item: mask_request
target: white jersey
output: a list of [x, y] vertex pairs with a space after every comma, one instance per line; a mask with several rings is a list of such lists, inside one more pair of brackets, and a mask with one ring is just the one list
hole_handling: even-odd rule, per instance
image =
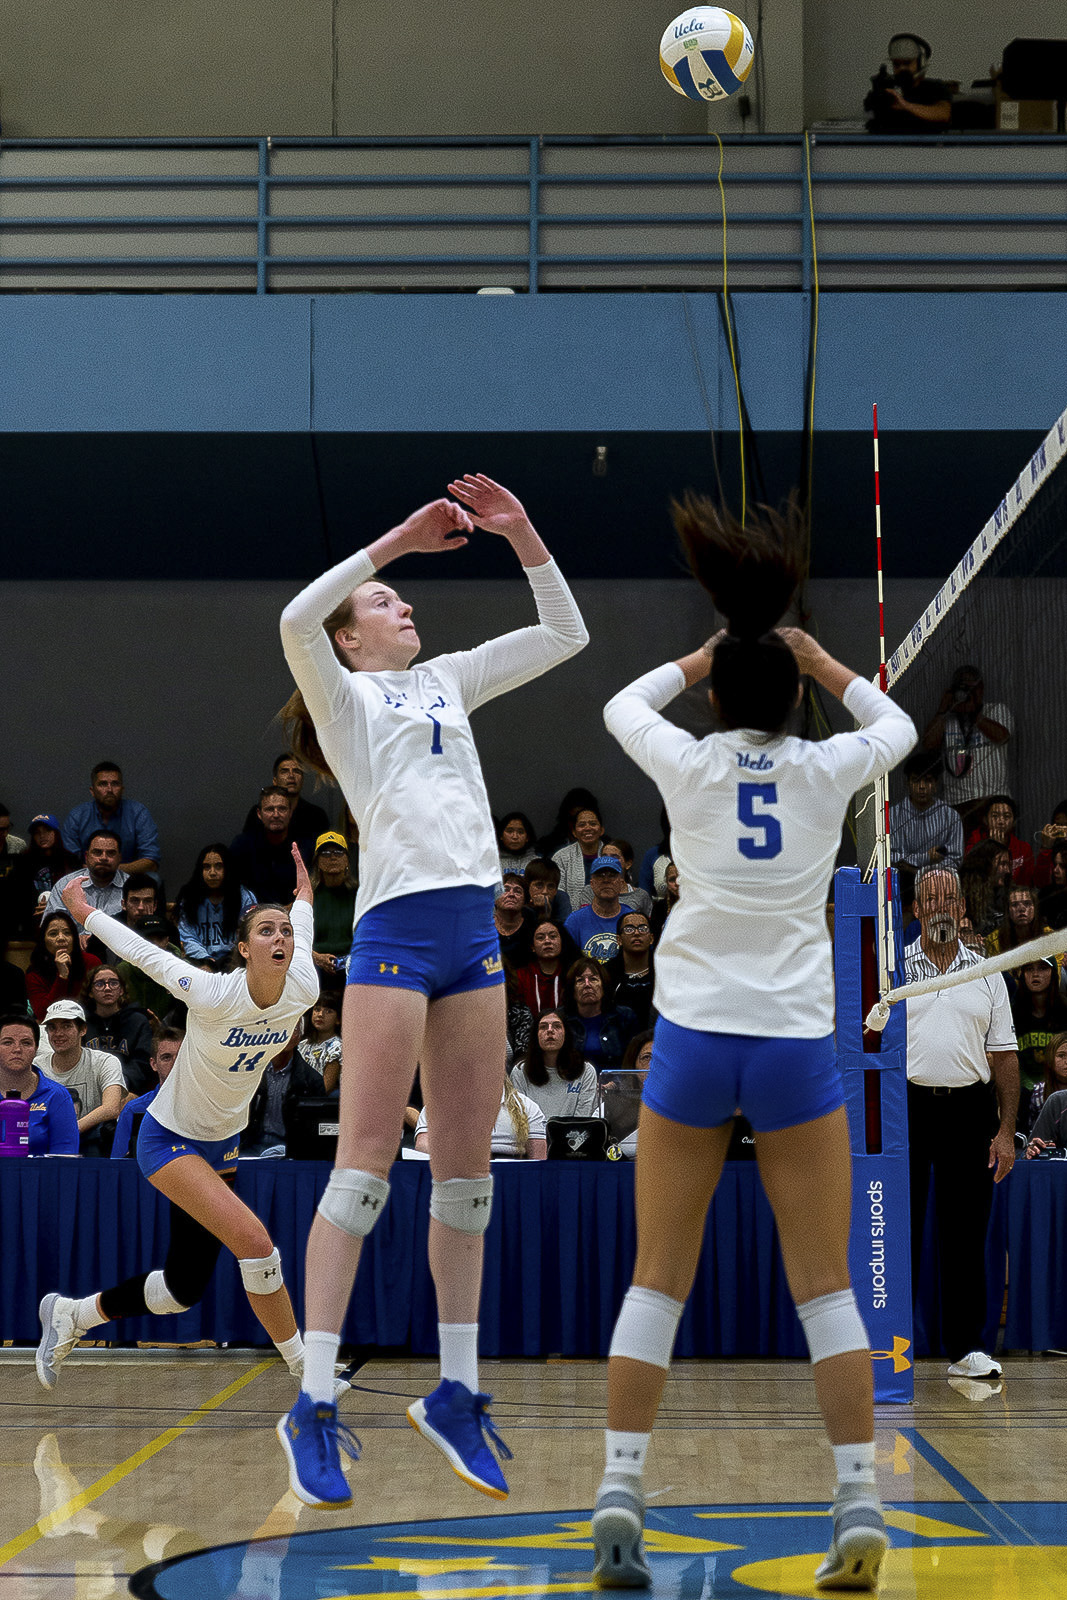
[[913, 748], [917, 733], [908, 715], [859, 677], [848, 685], [843, 702], [863, 729], [817, 742], [740, 730], [697, 738], [666, 721], [658, 712], [685, 687], [681, 669], [673, 662], [650, 672], [616, 695], [604, 710], [607, 727], [659, 788], [670, 819], [672, 854], [679, 871], [680, 899], [666, 923], [655, 961], [655, 1008], [675, 1024], [699, 1030], [773, 1037], [821, 1038], [834, 1026], [831, 950], [825, 919], [825, 901], [848, 801], [858, 787], [897, 764]]
[[246, 1127], [248, 1107], [268, 1063], [286, 1047], [300, 1018], [319, 998], [319, 981], [312, 957], [313, 909], [298, 899], [289, 913], [294, 933], [294, 952], [279, 1002], [260, 1010], [249, 994], [245, 969], [220, 974], [200, 969], [145, 940], [133, 930], [94, 910], [85, 920], [89, 932], [188, 1005], [186, 1033], [172, 1069], [150, 1106], [153, 1118], [174, 1133], [196, 1140], [227, 1140]]
[[376, 570], [363, 550], [310, 585], [285, 608], [280, 625], [286, 658], [313, 720], [321, 746], [360, 831], [360, 873], [354, 920], [381, 902], [404, 895], [466, 884], [493, 886], [500, 880], [498, 851], [485, 786], [468, 716], [477, 706], [544, 673], [580, 650], [589, 639], [571, 593], [553, 561], [524, 570], [534, 594], [540, 622], [465, 651], [443, 655], [403, 671], [351, 671], [340, 663], [322, 626], [324, 618]]

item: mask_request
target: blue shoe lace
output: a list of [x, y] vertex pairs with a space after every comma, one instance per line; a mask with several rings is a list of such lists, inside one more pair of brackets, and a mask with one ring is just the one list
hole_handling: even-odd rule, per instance
[[498, 1457], [503, 1460], [513, 1460], [513, 1454], [498, 1433], [489, 1414], [489, 1407], [492, 1401], [492, 1396], [485, 1393], [477, 1393], [473, 1396], [474, 1402], [474, 1416], [476, 1422], [495, 1450]]

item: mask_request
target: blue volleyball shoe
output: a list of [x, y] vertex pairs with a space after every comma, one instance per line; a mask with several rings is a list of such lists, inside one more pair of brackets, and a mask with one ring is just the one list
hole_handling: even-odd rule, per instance
[[290, 1412], [279, 1420], [276, 1431], [288, 1461], [290, 1489], [305, 1504], [320, 1509], [338, 1509], [352, 1505], [352, 1495], [341, 1467], [340, 1454], [342, 1450], [355, 1461], [359, 1458], [360, 1442], [348, 1428], [339, 1423], [336, 1403], [316, 1403], [302, 1390]]
[[507, 1499], [509, 1488], [492, 1450], [505, 1460], [512, 1460], [512, 1453], [497, 1433], [489, 1417], [490, 1395], [472, 1392], [459, 1382], [444, 1379], [426, 1399], [415, 1401], [407, 1410], [409, 1422], [421, 1435], [439, 1448], [455, 1472], [467, 1483], [489, 1497], [500, 1500]]

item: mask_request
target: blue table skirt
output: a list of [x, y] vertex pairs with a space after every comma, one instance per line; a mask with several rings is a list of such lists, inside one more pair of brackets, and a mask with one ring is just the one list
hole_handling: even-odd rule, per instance
[[[604, 1356], [635, 1253], [632, 1164], [506, 1163], [497, 1165], [493, 1214], [488, 1234], [481, 1317], [484, 1356]], [[38, 1299], [50, 1289], [81, 1296], [162, 1264], [167, 1244], [167, 1206], [130, 1162], [0, 1159], [0, 1337], [16, 1343], [36, 1343]], [[727, 1163], [709, 1218], [696, 1285], [679, 1329], [678, 1356], [804, 1356], [807, 1352], [786, 1282], [771, 1215], [753, 1163]], [[999, 1319], [1006, 1249], [1012, 1273], [1005, 1343], [1012, 1349], [1067, 1348], [1067, 1284], [1058, 1241], [1067, 1235], [1067, 1164], [1023, 1163], [997, 1191], [989, 1237], [990, 1345]], [[427, 1264], [429, 1168], [420, 1161], [395, 1166], [390, 1203], [366, 1245], [343, 1338], [353, 1344], [408, 1347], [416, 1355], [436, 1352], [436, 1306]], [[319, 1163], [242, 1161], [236, 1190], [264, 1222], [280, 1250], [298, 1321], [302, 1326], [304, 1247], [329, 1168]], [[264, 1345], [267, 1338], [250, 1310], [233, 1258], [225, 1251], [202, 1303], [177, 1317], [125, 1319], [105, 1330], [123, 1344], [146, 1340]], [[924, 1327], [935, 1331], [932, 1307], [935, 1264], [926, 1263], [917, 1319], [916, 1352], [925, 1353]]]

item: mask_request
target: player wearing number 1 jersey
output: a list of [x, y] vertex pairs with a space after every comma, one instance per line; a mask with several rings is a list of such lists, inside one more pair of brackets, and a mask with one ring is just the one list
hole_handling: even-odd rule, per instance
[[172, 1070], [141, 1121], [136, 1154], [142, 1173], [170, 1202], [170, 1243], [163, 1267], [77, 1300], [50, 1293], [41, 1302], [42, 1337], [35, 1362], [40, 1382], [53, 1388], [60, 1364], [85, 1332], [115, 1317], [181, 1313], [201, 1299], [224, 1243], [235, 1254], [252, 1308], [296, 1377], [302, 1373], [303, 1348], [283, 1279], [280, 1255], [262, 1223], [233, 1191], [240, 1131], [246, 1126], [249, 1105], [270, 1060], [284, 1050], [302, 1014], [318, 999], [319, 984], [312, 958], [312, 888], [296, 845], [297, 897], [292, 909], [263, 904], [252, 907], [239, 922], [234, 949], [235, 970], [223, 974], [201, 971], [88, 905], [80, 878], [63, 890], [64, 902], [77, 922], [188, 1005], [186, 1033]]
[[[543, 673], [582, 649], [588, 637], [570, 592], [515, 496], [481, 474], [448, 485], [458, 501], [436, 501], [310, 585], [283, 612], [281, 638], [298, 690], [287, 709], [297, 755], [338, 782], [360, 831], [360, 882], [342, 1023], [343, 1063], [337, 1161], [309, 1237], [306, 1284], [306, 1364], [299, 1402], [278, 1426], [294, 1493], [307, 1503], [330, 1508], [351, 1503], [337, 1445], [354, 1455], [356, 1442], [339, 1431], [329, 1382], [362, 1244], [388, 1199], [390, 1172], [417, 1063], [431, 1136], [430, 1266], [437, 1292], [442, 1381], [431, 1395], [409, 1407], [408, 1419], [466, 1481], [490, 1496], [503, 1499], [509, 1490], [489, 1445], [507, 1453], [492, 1427], [478, 1381], [477, 1342], [483, 1239], [491, 1202], [490, 1137], [499, 1110], [506, 1044], [502, 960], [492, 910], [499, 869], [496, 837], [468, 717], [478, 705]], [[413, 666], [420, 645], [408, 605], [376, 575], [386, 563], [410, 551], [434, 553], [461, 546], [475, 527], [505, 538], [519, 557], [537, 603], [538, 625]]]
[[[674, 516], [693, 573], [711, 594], [728, 627], [701, 650], [646, 674], [614, 697], [604, 712], [608, 728], [661, 790], [682, 889], [656, 955], [655, 1005], [659, 1014], [640, 1120], [636, 1180], [638, 1251], [633, 1282], [616, 1323], [610, 1352], [606, 1469], [593, 1518], [597, 1581], [604, 1587], [645, 1587], [651, 1578], [643, 1549], [643, 1465], [679, 1321], [696, 1272], [707, 1211], [724, 1162], [737, 1107], [752, 1122], [761, 1176], [776, 1217], [787, 1275], [809, 1346], [817, 1393], [839, 1473], [831, 1548], [815, 1579], [822, 1588], [873, 1588], [887, 1540], [875, 1486], [872, 1378], [867, 1338], [849, 1282], [850, 1150], [841, 1083], [834, 1059], [831, 953], [825, 922], [825, 898], [849, 799], [859, 786], [903, 760], [917, 737], [909, 717], [797, 629], [772, 630], [788, 606], [801, 575], [802, 527], [794, 509], [743, 529], [704, 500], [689, 496]], [[809, 673], [853, 714], [861, 730], [811, 744], [783, 731], [799, 699], [801, 673]], [[660, 709], [710, 671], [712, 702], [727, 730], [698, 740], [664, 719]]]

